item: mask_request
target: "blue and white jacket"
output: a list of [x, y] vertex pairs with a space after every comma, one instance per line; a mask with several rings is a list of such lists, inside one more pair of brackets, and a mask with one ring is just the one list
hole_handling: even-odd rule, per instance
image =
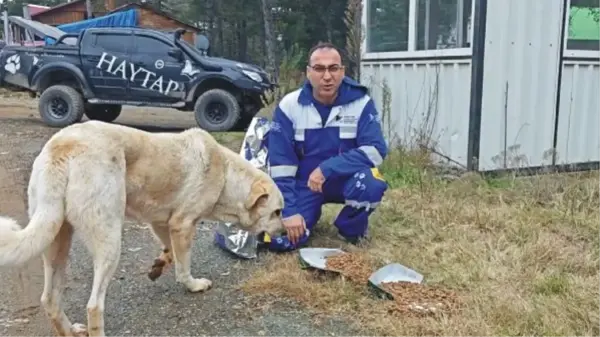
[[338, 96], [328, 116], [323, 115], [323, 109], [313, 98], [312, 87], [308, 81], [299, 89], [286, 95], [275, 109], [268, 137], [268, 151], [270, 174], [284, 196], [285, 207], [282, 213], [284, 218], [297, 214], [296, 183], [306, 185], [309, 176], [316, 167], [320, 167], [326, 179], [335, 176], [350, 176], [359, 171], [379, 166], [387, 154], [388, 149], [384, 139], [377, 110], [373, 101], [368, 94], [368, 89], [346, 76], [339, 88]]

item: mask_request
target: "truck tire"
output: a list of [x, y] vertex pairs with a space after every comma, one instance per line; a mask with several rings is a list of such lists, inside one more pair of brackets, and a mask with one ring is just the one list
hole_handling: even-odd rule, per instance
[[44, 123], [52, 127], [64, 127], [81, 121], [84, 113], [84, 101], [82, 96], [78, 91], [71, 87], [64, 85], [55, 85], [44, 90], [40, 97], [38, 105], [40, 116]]
[[122, 109], [122, 105], [104, 104], [85, 104], [85, 115], [91, 120], [96, 120], [106, 122], [111, 122], [118, 118], [120, 114]]
[[234, 95], [227, 91], [220, 89], [211, 89], [200, 95], [197, 100], [194, 107], [195, 118], [198, 125], [203, 129], [210, 132], [221, 132], [231, 130], [236, 124], [240, 116], [240, 107], [238, 102]]

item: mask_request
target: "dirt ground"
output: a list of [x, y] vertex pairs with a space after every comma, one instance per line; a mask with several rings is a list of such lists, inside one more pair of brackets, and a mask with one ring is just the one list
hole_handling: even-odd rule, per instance
[[[234, 258], [214, 246], [212, 229], [199, 225], [193, 252], [192, 272], [195, 277], [207, 277], [213, 281], [213, 288], [204, 294], [190, 294], [174, 281], [173, 269], [153, 283], [145, 276], [160, 249], [147, 228], [128, 222], [125, 227], [124, 242], [119, 269], [109, 287], [105, 310], [105, 328], [108, 335], [328, 335], [353, 334], [345, 321], [332, 319], [313, 324], [313, 317], [291, 301], [276, 306], [250, 302], [238, 289], [239, 285], [264, 259], [245, 261]], [[37, 113], [37, 101], [25, 96], [12, 97], [0, 97], [0, 214], [17, 218], [23, 224], [26, 220], [26, 191], [31, 164], [44, 143], [57, 129], [44, 126]], [[15, 335], [26, 336], [54, 334], [43, 310], [39, 305], [43, 282], [43, 270], [40, 258], [19, 269], [0, 269], [0, 335]], [[67, 314], [73, 323], [86, 323], [86, 307], [92, 280], [92, 268], [90, 256], [76, 237], [71, 253], [67, 286], [63, 303]], [[193, 116], [189, 113], [166, 109], [136, 108], [125, 108], [121, 116], [115, 123], [128, 125], [154, 132], [159, 131], [176, 132], [196, 125]], [[240, 137], [230, 145], [237, 151]]]

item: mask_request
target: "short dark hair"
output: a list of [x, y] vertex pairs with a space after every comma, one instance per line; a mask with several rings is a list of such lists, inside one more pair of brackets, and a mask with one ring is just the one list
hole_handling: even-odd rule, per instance
[[320, 41], [309, 50], [308, 57], [308, 64], [310, 64], [310, 59], [312, 55], [316, 50], [323, 49], [332, 49], [336, 50], [339, 54], [343, 65], [344, 58], [342, 50], [337, 47], [332, 43], [328, 42], [322, 42]]

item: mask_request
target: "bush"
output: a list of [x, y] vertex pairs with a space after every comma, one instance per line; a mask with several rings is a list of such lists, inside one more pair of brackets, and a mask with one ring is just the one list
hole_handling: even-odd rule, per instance
[[260, 116], [270, 118], [274, 109], [281, 99], [287, 94], [299, 88], [305, 79], [305, 72], [301, 70], [305, 53], [297, 44], [294, 44], [291, 49], [284, 52], [279, 68], [278, 88], [267, 93], [263, 102], [265, 106], [258, 115]]

